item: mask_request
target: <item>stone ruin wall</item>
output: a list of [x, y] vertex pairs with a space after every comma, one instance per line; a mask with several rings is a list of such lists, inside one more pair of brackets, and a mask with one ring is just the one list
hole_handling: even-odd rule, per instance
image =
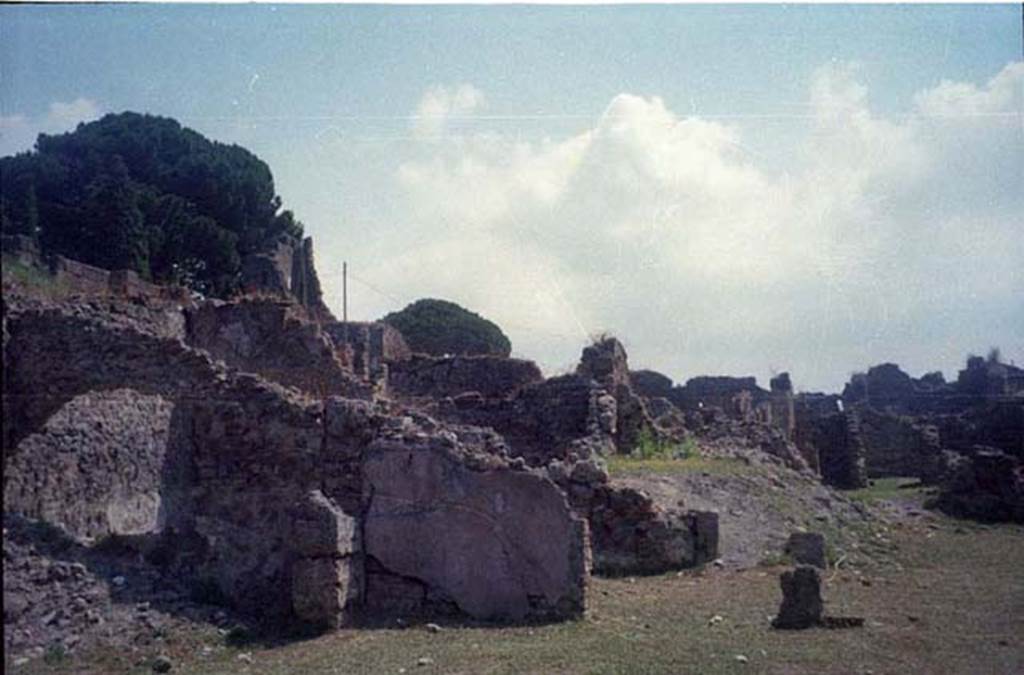
[[332, 339], [337, 347], [350, 347], [352, 354], [353, 368], [357, 375], [369, 378], [386, 377], [385, 369], [391, 364], [410, 359], [413, 355], [401, 333], [393, 327], [383, 322], [348, 322], [327, 322], [321, 327]]
[[579, 376], [593, 380], [614, 398], [616, 406], [616, 418], [613, 436], [617, 451], [621, 453], [631, 453], [645, 437], [655, 440], [667, 440], [669, 432], [656, 425], [642, 396], [633, 391], [626, 352], [622, 344], [615, 338], [606, 338], [584, 348], [576, 371]]
[[242, 288], [249, 293], [263, 293], [296, 299], [316, 321], [323, 323], [336, 321], [332, 313], [323, 301], [322, 290], [315, 266], [312, 238], [300, 239], [286, 235], [282, 235], [265, 250], [248, 256], [242, 261], [241, 276]]
[[367, 399], [374, 395], [373, 383], [354, 374], [352, 353], [342, 345], [340, 349], [320, 324], [312, 320], [304, 307], [294, 302], [261, 298], [237, 302], [207, 301], [186, 310], [188, 345], [206, 351], [213, 357], [243, 371], [255, 373], [282, 385], [294, 387], [310, 395], [321, 397], [336, 395]]
[[823, 482], [841, 489], [857, 489], [867, 485], [866, 453], [859, 420], [855, 413], [840, 408], [839, 396], [810, 393], [797, 395], [794, 400], [794, 440], [801, 453], [812, 467], [820, 474]]
[[916, 477], [927, 483], [935, 483], [940, 477], [942, 471], [943, 451], [938, 428], [934, 425], [919, 423], [913, 418], [889, 413], [879, 412], [869, 407], [862, 407], [857, 409], [865, 453], [865, 466], [869, 478], [888, 477]]
[[1024, 372], [1010, 365], [989, 362], [979, 357], [972, 357], [954, 382], [947, 384], [940, 373], [931, 373], [918, 379], [912, 378], [892, 362], [874, 366], [865, 373], [855, 375], [845, 387], [842, 399], [845, 407], [858, 415], [865, 447], [867, 472], [872, 476], [915, 476], [928, 483], [941, 482], [949, 470], [949, 450], [970, 457], [980, 448], [999, 450], [1024, 460], [1024, 397], [1012, 393], [1014, 377]]
[[188, 301], [188, 292], [181, 287], [157, 285], [144, 281], [136, 272], [129, 270], [119, 270], [109, 271], [58, 255], [44, 256], [30, 238], [23, 235], [3, 235], [0, 239], [0, 247], [5, 254], [23, 265], [34, 268], [50, 276], [54, 284], [65, 293], [101, 297], [106, 296], [144, 300], [168, 301], [183, 303]]
[[[14, 399], [12, 447], [5, 446], [5, 511], [47, 519], [82, 537], [144, 532], [173, 538], [192, 555], [191, 574], [214, 585], [237, 605], [261, 616], [331, 626], [389, 605], [397, 587], [403, 610], [446, 608], [480, 618], [511, 619], [576, 617], [583, 609], [589, 551], [586, 523], [569, 509], [562, 491], [546, 478], [502, 458], [501, 441], [482, 432], [441, 426], [428, 418], [394, 415], [371, 403], [337, 398], [315, 401], [211, 361], [207, 354], [188, 348], [180, 338], [155, 333], [144, 323], [85, 306], [5, 308], [5, 404]], [[145, 449], [125, 458], [126, 447]]]
[[407, 359], [390, 363], [388, 370], [388, 391], [396, 397], [404, 400], [427, 399], [440, 399], [474, 391], [487, 399], [503, 398], [513, 395], [527, 385], [538, 383], [544, 379], [540, 370], [533, 361], [489, 355], [435, 357], [416, 354]]
[[[577, 373], [542, 380], [533, 363], [495, 357], [461, 358], [463, 363], [487, 368], [470, 378], [448, 377], [446, 369], [436, 373], [444, 382], [415, 390], [416, 394], [432, 394], [418, 401], [437, 416], [450, 422], [492, 428], [507, 441], [509, 454], [543, 470], [563, 489], [576, 513], [590, 521], [594, 573], [604, 574], [651, 574], [701, 565], [717, 557], [718, 523], [715, 513], [661, 509], [648, 495], [610, 480], [600, 457], [634, 446], [639, 428], [655, 428], [641, 398], [631, 391], [625, 351], [615, 339], [585, 349]], [[451, 359], [432, 359], [434, 363], [451, 363]], [[407, 384], [392, 389], [410, 391]], [[503, 373], [518, 373], [519, 377], [505, 377]], [[622, 435], [622, 424], [632, 431]]]
[[[369, 403], [328, 399], [303, 380], [299, 363], [320, 374], [337, 366], [328, 332], [293, 315], [290, 305], [265, 299], [231, 304], [208, 302], [183, 312], [135, 307], [128, 312], [116, 303], [80, 306], [16, 308], [3, 317], [13, 330], [10, 389], [15, 398], [44, 381], [56, 383], [60, 396], [20, 396], [5, 488], [5, 509], [57, 523], [80, 537], [159, 533], [180, 539], [192, 562], [188, 573], [200, 583], [212, 584], [246, 611], [280, 619], [334, 626], [357, 614], [454, 611], [492, 618], [563, 617], [581, 612], [590, 552], [586, 523], [599, 532], [592, 550], [594, 569], [605, 574], [651, 573], [703, 564], [717, 556], [717, 520], [714, 514], [661, 510], [644, 493], [611, 483], [595, 457], [612, 449], [619, 410], [615, 399], [590, 378], [573, 375], [544, 381], [533, 363], [504, 359], [456, 359], [459, 376], [440, 380], [442, 392], [490, 382], [491, 389], [442, 398], [432, 409], [450, 422], [480, 424], [498, 429], [506, 438], [486, 431], [453, 436], [416, 412], [416, 424]], [[448, 568], [406, 548], [426, 535], [440, 561], [459, 556], [469, 541], [503, 540], [501, 546], [477, 545], [489, 568], [505, 574], [500, 598], [493, 597], [494, 584], [454, 577]], [[437, 497], [451, 493], [473, 500], [507, 481], [520, 485], [501, 495], [481, 523], [463, 522], [464, 506]], [[530, 553], [543, 539], [506, 545], [532, 529], [539, 505], [543, 532], [558, 532], [558, 543]], [[415, 494], [432, 494], [431, 503], [388, 505], [391, 496], [374, 505], [374, 494], [400, 494], [415, 487]], [[540, 580], [518, 568], [533, 565], [538, 554], [556, 574]], [[474, 454], [490, 457], [486, 481], [464, 465]], [[409, 462], [424, 462], [415, 486], [388, 482], [408, 479]], [[256, 372], [298, 389], [289, 393], [235, 368]], [[429, 533], [434, 523], [464, 540], [457, 545]], [[410, 380], [436, 394], [436, 375]], [[424, 485], [430, 475], [456, 481], [441, 487]], [[70, 437], [84, 442], [78, 453], [66, 453]], [[43, 354], [70, 352], [73, 356], [56, 362]], [[533, 495], [510, 510], [519, 490]], [[456, 569], [481, 570], [478, 559]], [[429, 514], [412, 526], [411, 514]], [[145, 447], [136, 457], [123, 448]], [[485, 502], [473, 512], [487, 514]], [[62, 466], [60, 477], [49, 466]]]

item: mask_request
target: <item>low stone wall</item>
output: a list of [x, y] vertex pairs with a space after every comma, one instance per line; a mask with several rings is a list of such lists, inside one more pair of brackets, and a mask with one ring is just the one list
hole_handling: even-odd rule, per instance
[[549, 477], [563, 489], [575, 511], [589, 521], [594, 573], [612, 576], [631, 574], [656, 574], [703, 565], [718, 557], [718, 514], [658, 506], [648, 493], [609, 478], [598, 458], [573, 461], [554, 460], [546, 466]]

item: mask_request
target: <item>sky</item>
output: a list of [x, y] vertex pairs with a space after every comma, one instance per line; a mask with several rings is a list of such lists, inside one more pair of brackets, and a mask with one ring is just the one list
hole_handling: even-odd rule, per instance
[[370, 321], [424, 296], [451, 299], [500, 324], [512, 341], [514, 355], [536, 360], [549, 375], [569, 371], [592, 336], [610, 332], [624, 342], [633, 368], [655, 368], [679, 382], [701, 374], [755, 375], [764, 386], [772, 374], [788, 370], [798, 390], [838, 391], [853, 372], [891, 360], [915, 376], [938, 369], [954, 379], [966, 356], [999, 346], [1004, 357], [1024, 365], [1024, 67], [1020, 4], [1003, 5], [443, 6], [148, 5], [0, 6], [0, 156], [30, 149], [38, 133], [60, 133], [105, 113], [130, 110], [171, 117], [213, 139], [245, 146], [270, 165], [281, 197], [313, 238], [326, 302], [341, 315], [341, 261], [349, 263], [349, 318]]

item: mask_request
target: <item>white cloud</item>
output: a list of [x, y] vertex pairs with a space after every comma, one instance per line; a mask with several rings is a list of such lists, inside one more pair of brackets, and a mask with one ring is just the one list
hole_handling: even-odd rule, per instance
[[470, 84], [462, 84], [454, 87], [436, 86], [426, 92], [418, 104], [413, 122], [413, 129], [416, 135], [424, 139], [435, 139], [444, 132], [450, 120], [470, 115], [484, 106], [485, 102], [483, 94]]
[[79, 123], [93, 120], [101, 116], [102, 110], [96, 102], [86, 98], [79, 98], [69, 102], [52, 102], [45, 113], [32, 117], [21, 114], [0, 117], [0, 157], [32, 149], [39, 134], [56, 134], [73, 130]]
[[1005, 341], [1024, 334], [1022, 204], [1024, 141], [1020, 121], [1024, 64], [1010, 65], [984, 85], [944, 82], [915, 96], [913, 113], [894, 119], [876, 114], [855, 66], [831, 65], [817, 71], [809, 84], [809, 120], [783, 171], [771, 169], [745, 146], [744, 128], [673, 112], [661, 98], [618, 94], [589, 128], [560, 139], [524, 142], [507, 135], [478, 133], [436, 138], [448, 118], [475, 108], [483, 96], [470, 86], [460, 105], [455, 91], [434, 88], [419, 105], [420, 121], [430, 120], [436, 142], [421, 145], [415, 158], [401, 162], [395, 174], [408, 221], [369, 276], [404, 297], [443, 296], [464, 303], [505, 327], [518, 351], [555, 370], [574, 361], [586, 333], [609, 329], [625, 339], [634, 365], [656, 367], [681, 379], [707, 372], [766, 375], [769, 367], [792, 370], [798, 385], [837, 388], [852, 369], [895, 358], [915, 372], [939, 365], [949, 370], [966, 351], [1002, 341], [1005, 353], [1024, 350]]
[[1024, 62], [1009, 63], [1004, 69], [980, 88], [973, 83], [955, 82], [944, 80], [936, 87], [921, 92], [915, 96], [915, 106], [924, 115], [938, 117], [966, 117], [980, 115], [1001, 114], [1019, 117], [1024, 106]]

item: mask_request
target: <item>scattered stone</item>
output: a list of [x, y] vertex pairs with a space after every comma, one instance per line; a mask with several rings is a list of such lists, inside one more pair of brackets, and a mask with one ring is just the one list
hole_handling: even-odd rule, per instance
[[253, 658], [251, 653], [245, 652], [237, 655], [236, 660], [249, 664], [253, 663]]
[[716, 614], [709, 619], [708, 624], [712, 626], [718, 625], [724, 621], [724, 618], [720, 615]]
[[435, 661], [429, 657], [422, 657], [417, 660], [417, 665], [421, 667], [432, 665]]
[[821, 619], [820, 626], [830, 629], [843, 629], [861, 627], [865, 624], [865, 619], [861, 617], [836, 617], [826, 616]]
[[810, 565], [822, 569], [827, 568], [825, 545], [825, 540], [823, 534], [812, 532], [794, 532], [789, 538], [785, 547], [785, 552], [792, 557], [798, 565]]
[[783, 599], [778, 615], [772, 622], [773, 627], [779, 629], [804, 629], [819, 625], [823, 610], [820, 576], [816, 568], [809, 566], [799, 566], [794, 570], [783, 573], [780, 578], [780, 583], [783, 593]]
[[435, 623], [428, 623], [424, 626], [426, 630], [431, 633], [438, 633], [443, 630], [441, 626]]
[[739, 654], [734, 657], [734, 660], [738, 662], [738, 663], [745, 664], [749, 662], [749, 660], [747, 656], [740, 654]]
[[152, 664], [152, 670], [157, 673], [166, 673], [173, 669], [173, 663], [169, 657], [165, 655], [158, 655], [154, 660]]
[[112, 580], [112, 582], [115, 586], [122, 587], [126, 584], [126, 579], [122, 576], [115, 576]]

